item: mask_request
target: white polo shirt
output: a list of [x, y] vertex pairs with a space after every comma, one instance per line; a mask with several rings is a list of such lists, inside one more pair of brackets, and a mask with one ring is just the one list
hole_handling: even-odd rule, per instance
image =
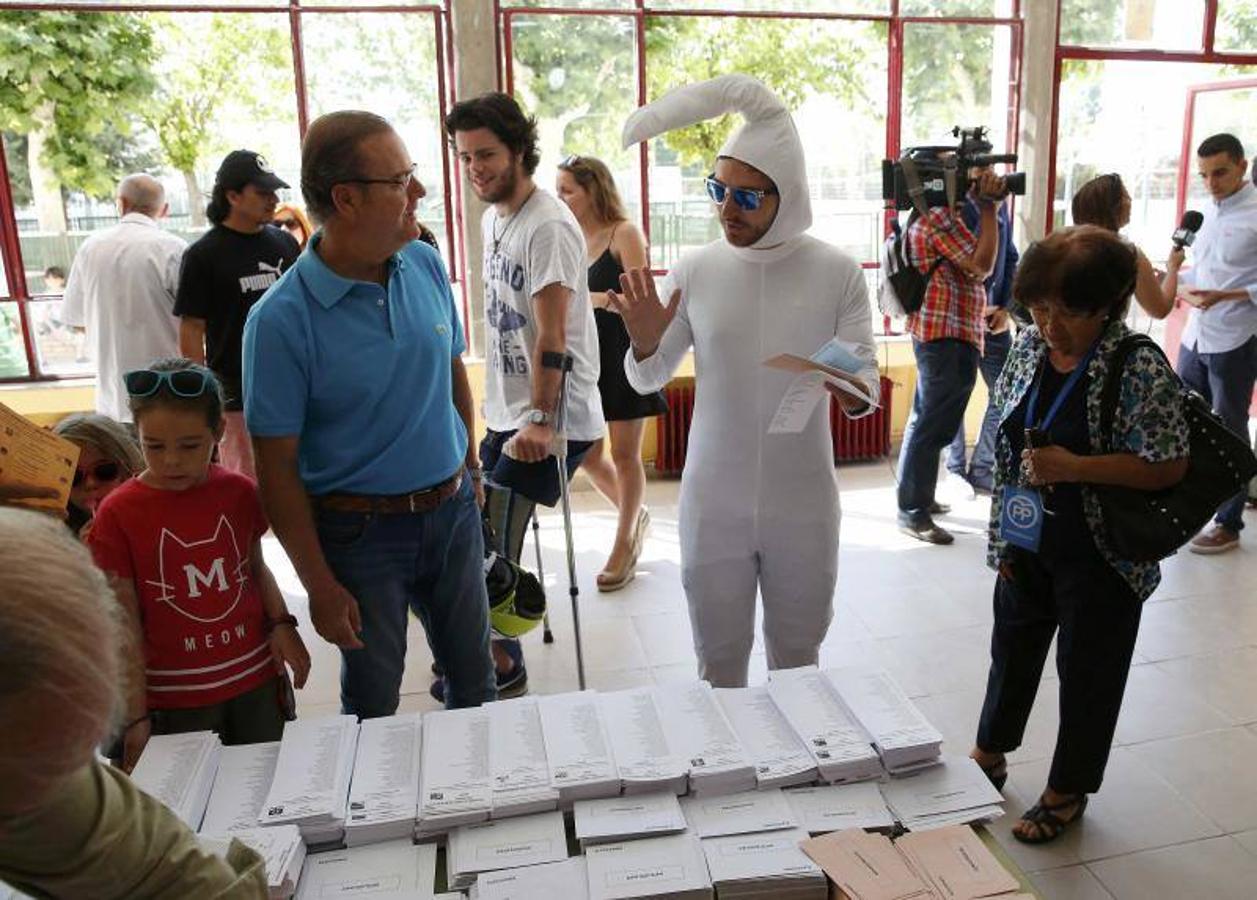
[[179, 356], [179, 320], [172, 314], [181, 258], [187, 245], [179, 236], [163, 231], [151, 217], [136, 212], [126, 214], [117, 225], [89, 237], [75, 256], [64, 294], [62, 320], [72, 326], [86, 328], [89, 348], [97, 369], [96, 411], [120, 421], [131, 422], [122, 375], [127, 371], [145, 366], [156, 358]]

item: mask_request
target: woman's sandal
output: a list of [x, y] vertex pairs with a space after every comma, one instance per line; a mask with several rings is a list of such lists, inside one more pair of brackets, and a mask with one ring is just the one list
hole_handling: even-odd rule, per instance
[[[1087, 806], [1088, 797], [1085, 793], [1070, 796], [1059, 804], [1048, 804], [1042, 799], [1021, 816], [1021, 821], [1029, 822], [1036, 827], [1033, 835], [1026, 835], [1014, 830], [1013, 835], [1018, 841], [1028, 844], [1042, 844], [1055, 840], [1070, 826], [1081, 818]], [[1062, 819], [1055, 813], [1072, 807], [1076, 808], [1074, 814], [1067, 820]]]
[[1007, 758], [1002, 758], [999, 762], [989, 767], [979, 766], [984, 774], [997, 791], [1002, 791], [1008, 776]]

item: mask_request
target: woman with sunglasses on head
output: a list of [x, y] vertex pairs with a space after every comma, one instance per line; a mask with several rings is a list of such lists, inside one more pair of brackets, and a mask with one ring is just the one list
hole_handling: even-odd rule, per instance
[[[1071, 202], [1072, 219], [1075, 225], [1094, 225], [1116, 234], [1130, 222], [1132, 206], [1131, 198], [1118, 174], [1111, 173], [1098, 176], [1085, 183], [1074, 195]], [[1150, 316], [1162, 320], [1173, 310], [1177, 291], [1177, 275], [1186, 256], [1182, 247], [1173, 247], [1168, 257], [1168, 270], [1160, 276], [1143, 252], [1136, 246], [1138, 272], [1133, 296], [1141, 308]]]
[[298, 205], [287, 203], [279, 203], [275, 209], [271, 224], [283, 230], [298, 242], [299, 248], [303, 250], [314, 232], [314, 228], [305, 212]]
[[648, 266], [648, 249], [642, 231], [627, 218], [612, 175], [605, 163], [595, 158], [572, 155], [560, 162], [555, 193], [569, 206], [584, 232], [587, 250], [588, 284], [597, 324], [601, 363], [598, 386], [610, 437], [610, 459], [601, 440], [592, 446], [581, 464], [599, 492], [617, 507], [619, 516], [615, 544], [603, 570], [597, 577], [598, 590], [606, 592], [618, 590], [635, 578], [635, 569], [649, 523], [649, 515], [642, 503], [645, 487], [645, 472], [641, 456], [645, 419], [667, 412], [667, 404], [660, 392], [641, 395], [630, 385], [624, 371], [624, 358], [631, 342], [621, 317], [606, 308], [606, 291], [619, 291], [619, 278], [626, 270]]
[[223, 396], [211, 370], [184, 359], [166, 359], [126, 374], [125, 383], [146, 466], [138, 476], [117, 489], [101, 505], [87, 541], [98, 564], [111, 578], [118, 599], [129, 615], [139, 653], [133, 656], [123, 739], [123, 767], [130, 771], [151, 734], [214, 730], [227, 745], [279, 740], [292, 703], [284, 666], [291, 667], [297, 688], [304, 685], [311, 659], [261, 551], [261, 538], [268, 527], [254, 481], [211, 462], [213, 451], [224, 430]]
[[135, 440], [125, 426], [104, 415], [76, 413], [64, 418], [53, 427], [54, 432], [79, 447], [80, 454], [72, 484], [67, 522], [74, 531], [84, 538], [99, 505], [118, 487], [144, 469], [144, 461]]

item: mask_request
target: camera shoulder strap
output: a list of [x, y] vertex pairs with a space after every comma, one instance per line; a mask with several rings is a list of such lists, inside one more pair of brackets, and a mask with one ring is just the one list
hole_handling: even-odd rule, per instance
[[900, 161], [908, 194], [915, 210], [923, 217], [928, 216], [928, 210], [924, 197], [925, 192], [917, 169], [912, 159], [905, 155]]

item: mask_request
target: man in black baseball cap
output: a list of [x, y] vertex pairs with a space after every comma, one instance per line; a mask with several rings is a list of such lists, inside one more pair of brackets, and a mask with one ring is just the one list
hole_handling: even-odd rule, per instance
[[183, 259], [174, 312], [180, 319], [180, 353], [193, 361], [210, 366], [222, 383], [225, 395], [226, 427], [220, 447], [221, 462], [229, 468], [255, 478], [251, 442], [243, 421], [241, 366], [243, 326], [249, 309], [300, 255], [296, 240], [271, 224], [279, 198], [275, 192], [290, 185], [278, 177], [261, 154], [242, 149], [228, 153], [218, 168], [206, 215], [214, 226], [189, 247]]

